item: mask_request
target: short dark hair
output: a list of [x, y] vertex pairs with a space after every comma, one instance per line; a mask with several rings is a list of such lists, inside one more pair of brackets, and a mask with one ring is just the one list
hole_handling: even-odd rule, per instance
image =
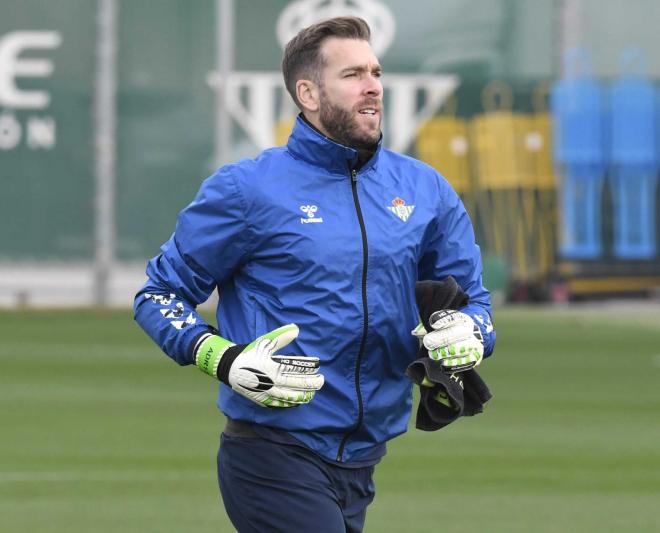
[[296, 95], [296, 82], [300, 79], [308, 79], [320, 84], [320, 75], [325, 63], [320, 50], [326, 39], [334, 37], [369, 41], [371, 34], [369, 26], [361, 17], [336, 17], [319, 22], [303, 29], [286, 44], [282, 62], [282, 71], [286, 88], [296, 104], [301, 107]]

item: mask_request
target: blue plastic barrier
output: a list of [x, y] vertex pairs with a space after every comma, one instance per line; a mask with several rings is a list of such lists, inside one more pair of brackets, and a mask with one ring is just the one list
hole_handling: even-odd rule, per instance
[[602, 214], [601, 203], [608, 152], [606, 146], [606, 119], [604, 101], [604, 88], [592, 78], [589, 58], [585, 51], [577, 49], [569, 52], [565, 57], [566, 77], [554, 83], [551, 94], [551, 107], [554, 121], [554, 159], [563, 169], [564, 177], [560, 194], [562, 198], [562, 229], [560, 237], [560, 254], [569, 259], [596, 259], [602, 256], [603, 251], [601, 226]]
[[611, 126], [611, 149], [612, 171], [610, 176], [614, 205], [614, 254], [623, 259], [649, 259], [657, 254], [655, 227], [655, 205], [658, 163], [655, 94], [653, 85], [645, 76], [645, 59], [640, 50], [628, 49], [622, 54], [622, 75], [612, 86], [610, 102]]
[[618, 257], [624, 259], [651, 259], [657, 255], [655, 224], [655, 193], [657, 182], [655, 172], [649, 173], [649, 168], [621, 167], [611, 176], [614, 205], [614, 254]]
[[602, 236], [602, 196], [604, 180], [602, 168], [591, 165], [572, 165], [565, 168], [563, 181], [560, 191], [561, 196], [562, 220], [560, 238], [560, 254], [566, 259], [597, 259], [603, 255]]
[[555, 122], [554, 137], [554, 158], [560, 165], [588, 164], [605, 167], [607, 160], [604, 98], [605, 92], [601, 84], [592, 77], [589, 57], [584, 50], [572, 50], [566, 55], [565, 62], [566, 77], [555, 82], [551, 92], [551, 108]]

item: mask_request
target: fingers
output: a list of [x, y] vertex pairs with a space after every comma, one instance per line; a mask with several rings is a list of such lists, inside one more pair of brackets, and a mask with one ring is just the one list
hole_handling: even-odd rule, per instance
[[461, 312], [448, 310], [434, 312], [430, 317], [430, 321], [433, 331], [429, 332], [423, 339], [423, 344], [428, 350], [432, 350], [464, 341], [468, 340], [475, 335], [475, 324], [471, 317]]
[[313, 373], [317, 372], [320, 366], [320, 362], [318, 357], [297, 356], [279, 355], [272, 355], [270, 359], [284, 367], [280, 369], [281, 372], [290, 373]]
[[433, 359], [439, 360], [457, 357], [473, 356], [480, 357], [483, 355], [483, 346], [476, 338], [471, 338], [455, 343], [439, 347], [439, 348], [429, 350], [429, 356]]
[[318, 390], [324, 385], [324, 379], [323, 375], [318, 373], [320, 362], [318, 357], [296, 356], [276, 355], [271, 357], [272, 360], [280, 365], [277, 372], [276, 384], [285, 388], [305, 390]]
[[269, 391], [269, 396], [261, 403], [268, 407], [293, 407], [309, 403], [313, 398], [315, 394], [315, 391], [300, 391], [279, 387], [275, 387]]
[[[323, 384], [323, 376], [318, 375], [316, 376], [305, 376], [312, 381], [307, 382], [305, 387], [301, 387], [296, 389], [286, 386], [281, 383], [274, 384], [266, 390], [261, 391], [250, 388], [243, 388], [239, 384], [235, 390], [251, 401], [265, 407], [283, 408], [292, 407], [309, 403], [313, 399], [316, 392]], [[298, 383], [295, 385], [302, 385]]]
[[433, 329], [440, 329], [452, 323], [453, 320], [452, 315], [454, 315], [458, 312], [454, 310], [439, 310], [431, 314], [429, 318], [429, 323]]
[[309, 374], [289, 373], [291, 374], [281, 374], [276, 378], [274, 386], [268, 392], [269, 399], [266, 405], [270, 407], [289, 407], [308, 403], [313, 399], [315, 392], [323, 386], [324, 382], [324, 375], [315, 373]]
[[471, 355], [456, 357], [451, 357], [439, 360], [442, 367], [453, 372], [461, 372], [474, 367], [480, 364], [482, 358], [476, 354], [471, 354]]
[[434, 331], [424, 336], [423, 343], [426, 349], [433, 350], [461, 342], [469, 339], [474, 336], [473, 330], [472, 326], [456, 326], [446, 329]]
[[468, 347], [464, 346], [462, 348], [454, 345], [435, 350], [429, 351], [429, 357], [440, 362], [444, 369], [454, 372], [462, 372], [480, 364], [482, 360], [482, 353], [477, 346]]
[[433, 330], [441, 330], [458, 326], [469, 325], [471, 329], [474, 322], [471, 317], [459, 311], [449, 310], [435, 311], [430, 317], [429, 322]]
[[275, 398], [271, 397], [267, 397], [269, 398], [258, 404], [270, 408], [288, 408], [295, 407], [301, 404], [297, 403], [293, 403]]
[[281, 374], [276, 381], [276, 386], [286, 389], [290, 389], [300, 391], [315, 391], [320, 389], [324, 383], [324, 376], [321, 374], [304, 375], [296, 374]]

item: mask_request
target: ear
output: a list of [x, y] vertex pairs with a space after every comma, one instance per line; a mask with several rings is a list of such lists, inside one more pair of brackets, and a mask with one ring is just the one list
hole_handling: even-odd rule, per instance
[[296, 94], [303, 111], [308, 111], [313, 113], [319, 111], [319, 88], [313, 81], [302, 79], [296, 82]]

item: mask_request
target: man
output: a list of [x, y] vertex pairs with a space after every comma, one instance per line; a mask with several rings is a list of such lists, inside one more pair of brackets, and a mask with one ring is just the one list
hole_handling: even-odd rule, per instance
[[[221, 168], [204, 182], [195, 200], [180, 213], [174, 234], [147, 267], [148, 280], [134, 301], [136, 320], [170, 357], [181, 365], [194, 364], [220, 381], [218, 405], [227, 418], [218, 455], [219, 486], [229, 516], [238, 531], [362, 531], [367, 507], [374, 497], [373, 468], [385, 453], [385, 442], [406, 431], [412, 403], [411, 383], [403, 373], [416, 356], [419, 341], [410, 333], [418, 321], [414, 287], [417, 279], [443, 279], [451, 273], [471, 299], [458, 315], [471, 326], [469, 336], [461, 335], [454, 316], [440, 322], [425, 342], [448, 370], [470, 368], [492, 352], [495, 336], [491, 323], [489, 293], [482, 287], [480, 254], [468, 216], [452, 187], [429, 166], [381, 147], [382, 90], [380, 65], [369, 44], [370, 29], [362, 19], [342, 16], [306, 28], [287, 44], [282, 65], [286, 86], [301, 111], [287, 145]], [[194, 309], [218, 289], [217, 332]], [[474, 317], [481, 331], [473, 336]]]

